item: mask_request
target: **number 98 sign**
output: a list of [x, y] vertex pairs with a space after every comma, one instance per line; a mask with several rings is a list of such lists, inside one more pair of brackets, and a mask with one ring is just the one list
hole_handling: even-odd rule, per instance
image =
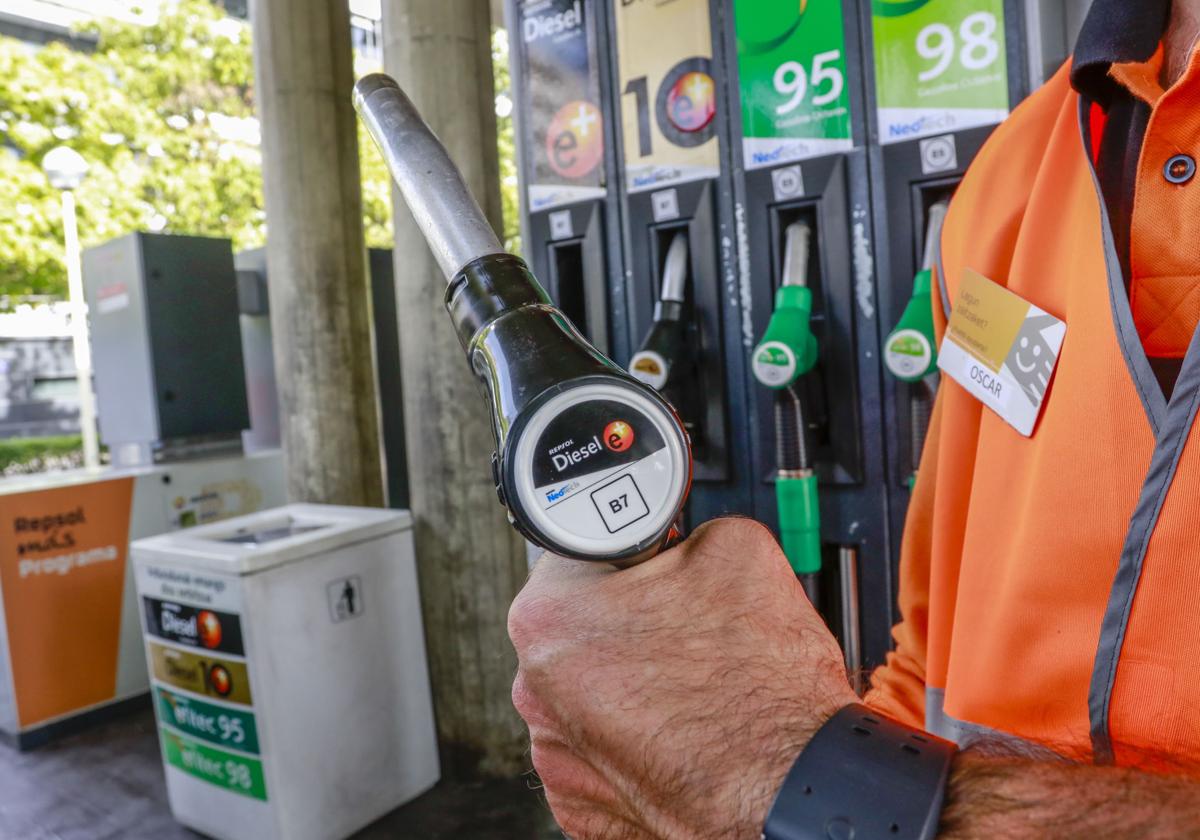
[[889, 143], [1000, 122], [1008, 113], [1008, 89], [1002, 0], [872, 0], [872, 31], [874, 43], [876, 88], [881, 142]]

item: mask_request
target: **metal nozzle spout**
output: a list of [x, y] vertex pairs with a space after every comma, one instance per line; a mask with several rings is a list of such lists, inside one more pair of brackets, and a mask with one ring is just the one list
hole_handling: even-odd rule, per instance
[[926, 234], [922, 264], [923, 269], [931, 269], [935, 261], [936, 253], [940, 240], [941, 230], [948, 211], [949, 199], [942, 199], [931, 205], [928, 211]]
[[354, 106], [380, 150], [393, 177], [447, 280], [452, 279], [467, 264], [482, 256], [505, 253], [503, 247], [445, 148], [394, 79], [384, 74], [371, 74], [360, 79], [354, 86]]
[[807, 286], [807, 277], [810, 242], [812, 232], [808, 222], [802, 220], [791, 223], [785, 231], [785, 252], [781, 286]]
[[672, 239], [668, 249], [662, 274], [660, 301], [684, 303], [685, 298], [685, 291], [688, 269], [688, 255], [687, 236], [683, 233], [677, 233]]

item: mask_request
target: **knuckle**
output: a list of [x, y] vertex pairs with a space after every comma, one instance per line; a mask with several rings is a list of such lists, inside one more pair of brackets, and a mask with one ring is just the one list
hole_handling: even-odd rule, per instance
[[771, 531], [763, 524], [751, 519], [740, 517], [725, 517], [707, 522], [697, 528], [693, 536], [695, 552], [702, 555], [741, 560], [752, 559], [778, 551], [778, 545]]
[[528, 589], [521, 591], [513, 602], [509, 610], [507, 624], [509, 636], [519, 656], [528, 651], [532, 644], [551, 635], [559, 625], [561, 608], [553, 599], [540, 594], [530, 593]]
[[528, 724], [533, 725], [545, 719], [544, 705], [529, 680], [528, 676], [523, 670], [519, 670], [514, 680], [511, 693], [513, 706], [518, 713]]

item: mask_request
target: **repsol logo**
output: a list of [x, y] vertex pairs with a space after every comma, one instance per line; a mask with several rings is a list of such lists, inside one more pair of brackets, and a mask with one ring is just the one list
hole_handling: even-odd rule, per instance
[[582, 25], [583, 19], [580, 0], [576, 0], [571, 9], [564, 12], [526, 19], [523, 25], [523, 38], [525, 43], [531, 43], [540, 39], [577, 29]]
[[1002, 382], [990, 373], [984, 370], [977, 365], [973, 365], [970, 371], [970, 378], [982, 386], [987, 391], [991, 393], [998, 399], [1001, 397], [1002, 389]]

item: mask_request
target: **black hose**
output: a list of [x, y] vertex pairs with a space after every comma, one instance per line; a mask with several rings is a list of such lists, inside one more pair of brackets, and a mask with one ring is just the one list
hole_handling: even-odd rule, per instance
[[930, 381], [930, 376], [911, 385], [910, 412], [911, 455], [912, 469], [914, 473], [919, 467], [928, 430], [930, 424], [935, 393], [934, 387]]

